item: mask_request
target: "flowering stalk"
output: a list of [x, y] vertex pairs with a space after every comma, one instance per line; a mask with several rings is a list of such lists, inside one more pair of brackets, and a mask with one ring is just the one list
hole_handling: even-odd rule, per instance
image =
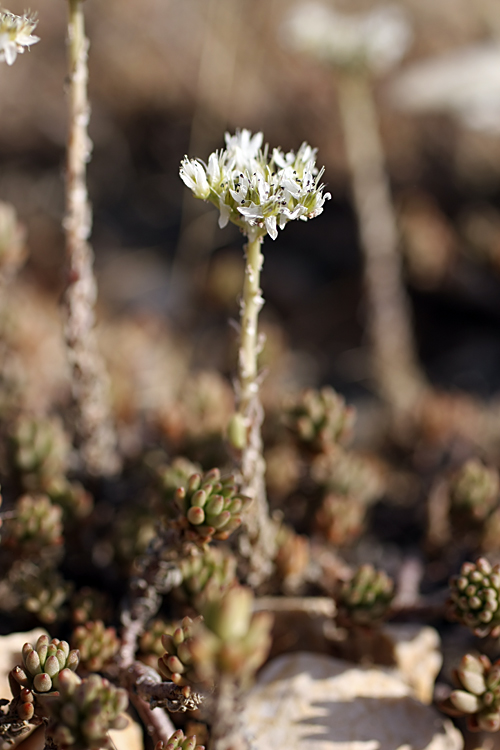
[[259, 347], [258, 330], [258, 315], [264, 303], [260, 286], [260, 275], [264, 259], [261, 251], [262, 237], [249, 238], [246, 248], [246, 260], [243, 293], [241, 301], [241, 328], [237, 380], [239, 388], [237, 410], [235, 419], [240, 420], [246, 433], [241, 445], [241, 470], [246, 491], [252, 495], [254, 502], [253, 514], [249, 514], [247, 524], [251, 539], [256, 539], [261, 536], [259, 547], [264, 554], [258, 565], [267, 567], [274, 554], [274, 533], [268, 521], [268, 512], [265, 489], [265, 463], [263, 457], [261, 431], [263, 412], [259, 397], [258, 362]]
[[325, 200], [331, 198], [320, 182], [324, 170], [318, 170], [315, 165], [316, 150], [304, 142], [297, 153], [285, 153], [275, 148], [270, 156], [267, 144], [262, 150], [263, 133], [252, 135], [247, 129], [232, 135], [226, 134], [226, 149], [211, 154], [207, 164], [199, 160], [185, 158], [181, 165], [180, 176], [196, 197], [212, 202], [220, 211], [219, 226], [224, 227], [230, 221], [238, 226], [247, 238], [245, 276], [241, 306], [241, 331], [237, 383], [237, 411], [228, 430], [232, 445], [240, 451], [240, 466], [243, 479], [243, 492], [254, 499], [254, 511], [246, 517], [251, 546], [251, 572], [249, 580], [255, 586], [268, 575], [275, 548], [275, 531], [269, 517], [264, 481], [265, 465], [262, 453], [261, 427], [263, 415], [259, 397], [258, 362], [258, 314], [264, 303], [260, 287], [260, 276], [263, 260], [261, 249], [263, 237], [268, 233], [273, 240], [289, 221], [296, 219], [308, 220], [322, 213]]
[[381, 394], [397, 413], [408, 413], [415, 404], [423, 389], [423, 379], [418, 367], [414, 341], [410, 323], [409, 305], [401, 279], [401, 264], [396, 223], [384, 163], [383, 149], [380, 139], [375, 107], [368, 77], [364, 72], [345, 70], [339, 75], [339, 101], [348, 161], [351, 174], [353, 193], [365, 258], [365, 283], [370, 307], [367, 319], [373, 353], [375, 377]]
[[367, 325], [373, 354], [374, 374], [381, 396], [387, 400], [395, 415], [405, 416], [410, 412], [426, 385], [418, 366], [411, 326], [408, 302], [402, 282], [397, 229], [384, 162], [384, 158], [371, 86], [371, 76], [386, 72], [398, 62], [405, 53], [411, 38], [411, 29], [401, 8], [394, 6], [381, 6], [364, 14], [342, 14], [324, 3], [311, 2], [295, 5], [284, 24], [283, 30], [293, 49], [310, 54], [338, 70], [340, 112], [343, 125], [347, 156], [365, 260], [365, 282], [369, 303]]
[[119, 469], [119, 461], [116, 451], [116, 438], [109, 409], [107, 373], [97, 346], [94, 329], [95, 321], [94, 308], [97, 291], [93, 268], [93, 252], [88, 242], [92, 221], [86, 183], [86, 164], [90, 159], [91, 144], [87, 132], [90, 110], [87, 95], [88, 69], [87, 65], [88, 41], [85, 35], [83, 13], [80, 0], [69, 0], [69, 130], [67, 150], [66, 189], [66, 217], [64, 223], [68, 270], [67, 286], [65, 294], [65, 337], [72, 374], [72, 393], [75, 405], [76, 432], [85, 469], [95, 475], [111, 475]]

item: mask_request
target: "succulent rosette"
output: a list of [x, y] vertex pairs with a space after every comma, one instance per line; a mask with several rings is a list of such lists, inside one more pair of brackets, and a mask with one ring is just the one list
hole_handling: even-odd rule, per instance
[[453, 716], [466, 716], [468, 728], [473, 731], [483, 731], [494, 732], [500, 730], [500, 660], [493, 663], [484, 655], [475, 655], [467, 654], [462, 658], [459, 668], [454, 671], [454, 681], [458, 686], [441, 705], [442, 709]]
[[79, 652], [75, 649], [70, 649], [68, 642], [55, 639], [50, 640], [48, 636], [42, 635], [38, 639], [34, 647], [28, 643], [24, 644], [22, 651], [22, 657], [23, 665], [14, 668], [9, 675], [9, 680], [13, 694], [17, 696], [23, 688], [27, 688], [37, 693], [47, 693], [59, 689], [59, 678], [62, 670], [76, 671], [79, 663]]
[[352, 578], [343, 584], [337, 597], [338, 617], [339, 623], [343, 625], [358, 625], [370, 627], [378, 624], [388, 616], [391, 604], [394, 597], [394, 584], [391, 578], [383, 571], [376, 570], [373, 566], [367, 564], [359, 567]]
[[476, 635], [481, 636], [491, 635], [496, 638], [500, 633], [500, 564], [493, 566], [484, 558], [479, 558], [476, 563], [466, 562], [461, 566], [460, 573], [450, 579], [450, 595], [447, 605], [450, 618], [458, 621], [470, 628]]
[[242, 522], [243, 513], [251, 502], [249, 498], [239, 492], [233, 476], [222, 478], [219, 469], [213, 469], [205, 474], [192, 474], [186, 484], [175, 491], [173, 508], [180, 521], [184, 523], [186, 532], [191, 540], [200, 544], [204, 544], [212, 539], [226, 540], [232, 532], [240, 526]]

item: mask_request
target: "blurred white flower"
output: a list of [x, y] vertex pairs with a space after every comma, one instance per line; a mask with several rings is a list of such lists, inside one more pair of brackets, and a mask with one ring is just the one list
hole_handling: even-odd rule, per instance
[[363, 67], [376, 73], [383, 73], [398, 63], [408, 49], [412, 36], [410, 27], [406, 15], [401, 8], [393, 6], [384, 6], [362, 15], [345, 15], [319, 2], [305, 2], [295, 6], [283, 23], [281, 33], [284, 43], [297, 50], [309, 54], [339, 67]]
[[325, 169], [318, 170], [315, 165], [316, 151], [306, 143], [302, 144], [297, 153], [291, 151], [285, 154], [279, 149], [274, 149], [270, 158], [267, 144], [262, 150], [263, 136], [260, 132], [254, 135], [244, 129], [233, 135], [225, 133], [226, 149], [211, 154], [207, 165], [199, 159], [183, 159], [180, 170], [180, 176], [196, 197], [211, 201], [220, 211], [219, 224], [222, 228], [230, 221], [239, 226], [246, 235], [253, 239], [268, 234], [274, 239], [289, 221], [299, 218], [303, 220], [311, 219], [322, 213], [324, 202], [331, 197], [329, 193], [323, 193], [324, 185], [319, 183]]
[[416, 63], [399, 75], [391, 86], [389, 93], [394, 104], [402, 109], [414, 112], [447, 112], [457, 117], [466, 127], [483, 132], [500, 133], [500, 47], [498, 43], [489, 42], [463, 48], [457, 51]]
[[0, 10], [0, 62], [6, 62], [9, 66], [15, 62], [17, 55], [23, 53], [25, 48], [39, 41], [39, 37], [32, 34], [37, 24], [35, 15], [25, 13], [23, 16], [18, 16], [4, 10]]

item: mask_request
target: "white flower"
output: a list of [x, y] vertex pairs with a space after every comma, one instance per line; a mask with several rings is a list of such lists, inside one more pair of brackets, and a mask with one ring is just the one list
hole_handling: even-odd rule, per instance
[[17, 55], [23, 53], [25, 48], [39, 41], [39, 37], [32, 35], [37, 23], [35, 15], [25, 14], [21, 17], [0, 9], [0, 62], [5, 62], [10, 66], [15, 62]]
[[281, 31], [284, 42], [295, 49], [310, 54], [340, 67], [363, 66], [377, 73], [385, 72], [399, 62], [405, 53], [411, 40], [411, 30], [405, 15], [400, 7], [390, 6], [381, 7], [363, 15], [345, 15], [319, 2], [307, 2], [295, 6], [283, 25]]
[[210, 186], [207, 179], [206, 170], [203, 164], [196, 160], [189, 160], [186, 156], [181, 164], [180, 174], [181, 178], [187, 187], [190, 188], [196, 197], [205, 200], [209, 197], [210, 191]]
[[241, 169], [257, 157], [259, 151], [262, 145], [263, 139], [263, 133], [259, 132], [252, 136], [251, 131], [244, 129], [231, 136], [229, 133], [225, 133], [226, 151], [230, 159], [234, 159], [236, 168]]
[[275, 240], [279, 231], [291, 220], [313, 218], [322, 212], [325, 200], [331, 197], [329, 193], [323, 193], [324, 186], [319, 183], [325, 169], [318, 171], [315, 162], [316, 150], [304, 142], [296, 153], [292, 151], [285, 154], [279, 149], [274, 149], [270, 158], [268, 146], [262, 149], [263, 133], [252, 134], [247, 130], [242, 130], [233, 135], [225, 134], [227, 149], [210, 154], [207, 167], [201, 160], [185, 158], [181, 163], [180, 176], [196, 197], [211, 201], [219, 210], [219, 227], [224, 227], [230, 221], [236, 224], [248, 236], [254, 238], [268, 234]]

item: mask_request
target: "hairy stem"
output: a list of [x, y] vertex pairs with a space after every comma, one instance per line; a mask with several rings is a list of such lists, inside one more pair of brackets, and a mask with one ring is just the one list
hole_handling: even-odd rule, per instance
[[69, 129], [67, 149], [66, 186], [66, 214], [64, 225], [66, 235], [67, 283], [64, 300], [64, 331], [71, 371], [72, 389], [75, 411], [75, 430], [84, 466], [88, 472], [96, 476], [111, 475], [119, 471], [119, 461], [116, 449], [116, 437], [109, 408], [109, 388], [106, 370], [97, 346], [94, 328], [95, 322], [94, 309], [97, 291], [93, 268], [93, 254], [89, 242], [92, 219], [86, 184], [86, 165], [90, 158], [91, 146], [87, 131], [90, 113], [87, 92], [88, 67], [87, 60], [89, 42], [85, 35], [82, 0], [69, 0], [68, 46], [69, 50]]
[[362, 72], [344, 72], [339, 79], [339, 102], [355, 204], [365, 259], [365, 282], [369, 305], [367, 320], [374, 361], [374, 372], [380, 393], [388, 402], [396, 414], [407, 413], [414, 406], [424, 387], [424, 380], [419, 368], [410, 320], [409, 304], [401, 279], [401, 262], [398, 247], [398, 234], [384, 162], [383, 148], [380, 139], [376, 112], [369, 81]]
[[250, 584], [257, 585], [269, 575], [275, 546], [274, 534], [268, 508], [265, 485], [265, 464], [263, 456], [261, 429], [263, 418], [263, 411], [259, 396], [258, 357], [260, 346], [258, 334], [258, 315], [264, 303], [260, 286], [260, 275], [263, 263], [263, 256], [261, 251], [262, 237], [250, 237], [246, 246], [246, 262], [244, 283], [241, 304], [241, 336], [238, 363], [238, 399], [237, 412], [244, 426], [245, 438], [241, 453], [241, 470], [243, 481], [243, 491], [253, 498], [253, 504], [247, 516], [247, 527], [251, 545], [252, 570], [249, 579]]

